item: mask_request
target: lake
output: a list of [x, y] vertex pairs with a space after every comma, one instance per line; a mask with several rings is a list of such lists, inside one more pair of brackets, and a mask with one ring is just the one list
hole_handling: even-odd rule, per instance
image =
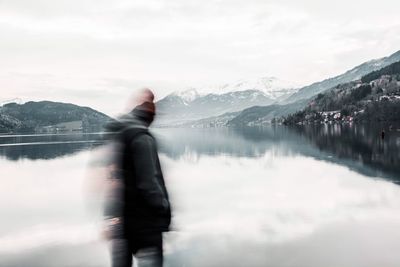
[[[165, 235], [165, 266], [218, 266], [369, 267], [396, 267], [400, 266], [400, 161], [400, 130], [385, 128], [385, 138], [381, 137], [382, 127], [363, 125], [324, 125], [309, 127], [294, 127], [274, 126], [261, 128], [219, 129], [152, 129], [159, 143], [160, 158], [173, 207], [173, 230]], [[95, 165], [103, 146], [103, 134], [77, 134], [0, 136], [0, 212], [0, 266], [14, 267], [79, 266], [109, 266], [108, 244], [100, 238], [102, 178]]]

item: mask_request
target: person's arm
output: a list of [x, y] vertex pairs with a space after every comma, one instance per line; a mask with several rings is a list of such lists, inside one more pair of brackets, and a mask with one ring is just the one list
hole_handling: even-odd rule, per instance
[[139, 193], [148, 206], [152, 208], [157, 212], [163, 213], [169, 211], [169, 204], [168, 197], [163, 186], [160, 182], [162, 175], [158, 160], [158, 156], [155, 141], [149, 134], [143, 134], [135, 138], [136, 139], [131, 143], [133, 154], [133, 162], [135, 173], [136, 183], [136, 187]]
[[115, 161], [114, 155], [110, 151], [115, 151], [115, 144], [109, 144], [110, 150], [108, 154], [107, 155], [108, 159], [104, 167], [106, 169], [105, 174], [106, 183], [105, 200], [103, 211], [103, 215], [104, 219], [103, 226], [102, 236], [108, 240], [116, 238], [120, 238], [122, 235], [122, 228], [123, 206], [124, 205], [123, 194], [124, 187], [123, 182], [118, 176], [119, 168], [118, 170], [118, 165]]

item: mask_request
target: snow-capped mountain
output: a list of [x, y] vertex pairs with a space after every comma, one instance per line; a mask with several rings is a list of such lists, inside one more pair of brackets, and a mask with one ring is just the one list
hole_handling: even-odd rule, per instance
[[191, 102], [200, 96], [199, 92], [194, 88], [189, 88], [191, 89], [186, 89], [188, 90], [174, 92], [173, 95], [178, 97], [182, 99], [184, 104], [188, 105]]
[[181, 122], [191, 120], [206, 118], [208, 117], [221, 115], [225, 113], [239, 111], [252, 106], [262, 106], [272, 104], [274, 101], [267, 97], [263, 92], [256, 90], [243, 91], [231, 92], [223, 94], [210, 94], [199, 96], [190, 102], [189, 102], [174, 94], [172, 94], [160, 100], [156, 104], [159, 116], [164, 122]]
[[197, 98], [210, 94], [214, 94], [219, 95], [226, 94], [232, 92], [236, 92], [252, 90], [257, 90], [263, 92], [265, 96], [266, 96], [273, 100], [281, 99], [281, 98], [289, 95], [295, 93], [300, 86], [292, 82], [281, 80], [275, 77], [263, 77], [255, 79], [244, 79], [238, 80], [232, 83], [228, 83], [196, 88], [193, 87], [186, 90], [173, 92], [172, 95], [179, 97], [187, 103], [191, 102]]
[[200, 119], [212, 116], [217, 116], [225, 113], [238, 111], [253, 106], [265, 106], [285, 99], [297, 91], [292, 83], [285, 82], [273, 77], [263, 77], [257, 79], [241, 80], [231, 83], [221, 85], [197, 88], [192, 88], [182, 91], [177, 91], [169, 95], [157, 102], [157, 108], [160, 114], [165, 114], [164, 118], [170, 121], [183, 121], [196, 119]]
[[275, 77], [263, 77], [255, 79], [245, 79], [239, 80], [233, 83], [223, 85], [216, 88], [213, 88], [215, 93], [222, 93], [242, 91], [251, 90], [258, 90], [264, 93], [268, 97], [274, 100], [278, 99], [286, 95], [291, 94], [297, 91], [296, 88], [300, 88], [297, 84], [279, 79]]

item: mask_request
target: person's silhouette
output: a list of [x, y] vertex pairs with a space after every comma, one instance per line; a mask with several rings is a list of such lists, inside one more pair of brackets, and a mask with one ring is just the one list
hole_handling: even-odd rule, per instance
[[137, 98], [134, 109], [126, 115], [108, 125], [108, 130], [116, 133], [115, 138], [116, 143], [114, 157], [114, 174], [111, 178], [115, 180], [114, 192], [108, 200], [105, 210], [108, 227], [108, 236], [111, 240], [112, 254], [112, 267], [132, 266], [132, 255], [136, 257], [139, 266], [163, 266], [163, 244], [162, 233], [169, 230], [171, 218], [171, 212], [169, 200], [158, 156], [156, 142], [152, 134], [148, 131], [148, 127], [153, 121], [155, 115], [154, 94], [148, 89], [144, 89]]

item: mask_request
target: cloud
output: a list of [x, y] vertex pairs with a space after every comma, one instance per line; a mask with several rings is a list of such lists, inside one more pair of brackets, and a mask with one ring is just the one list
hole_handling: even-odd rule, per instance
[[[400, 49], [399, 26], [396, 10], [400, 3], [392, 0], [386, 0], [375, 3], [338, 0], [334, 4], [314, 0], [292, 1], [272, 1], [252, 0], [247, 2], [222, 0], [203, 1], [185, 0], [158, 1], [154, 0], [138, 1], [78, 0], [62, 1], [41, 0], [33, 2], [25, 0], [2, 0], [0, 4], [0, 32], [2, 39], [0, 46], [0, 69], [2, 76], [0, 81], [5, 98], [29, 96], [29, 83], [25, 86], [11, 86], [19, 83], [11, 73], [50, 74], [56, 76], [60, 85], [68, 75], [68, 86], [60, 86], [59, 97], [63, 98], [63, 87], [82, 89], [81, 83], [97, 84], [105, 80], [129, 80], [136, 84], [158, 84], [157, 92], [161, 97], [178, 87], [205, 85], [231, 81], [252, 76], [275, 76], [301, 84], [306, 84], [339, 74], [358, 64], [370, 59], [385, 56]], [[98, 86], [92, 86], [89, 90], [103, 90]], [[117, 86], [112, 90], [120, 92]], [[106, 103], [99, 102], [98, 107]]]

